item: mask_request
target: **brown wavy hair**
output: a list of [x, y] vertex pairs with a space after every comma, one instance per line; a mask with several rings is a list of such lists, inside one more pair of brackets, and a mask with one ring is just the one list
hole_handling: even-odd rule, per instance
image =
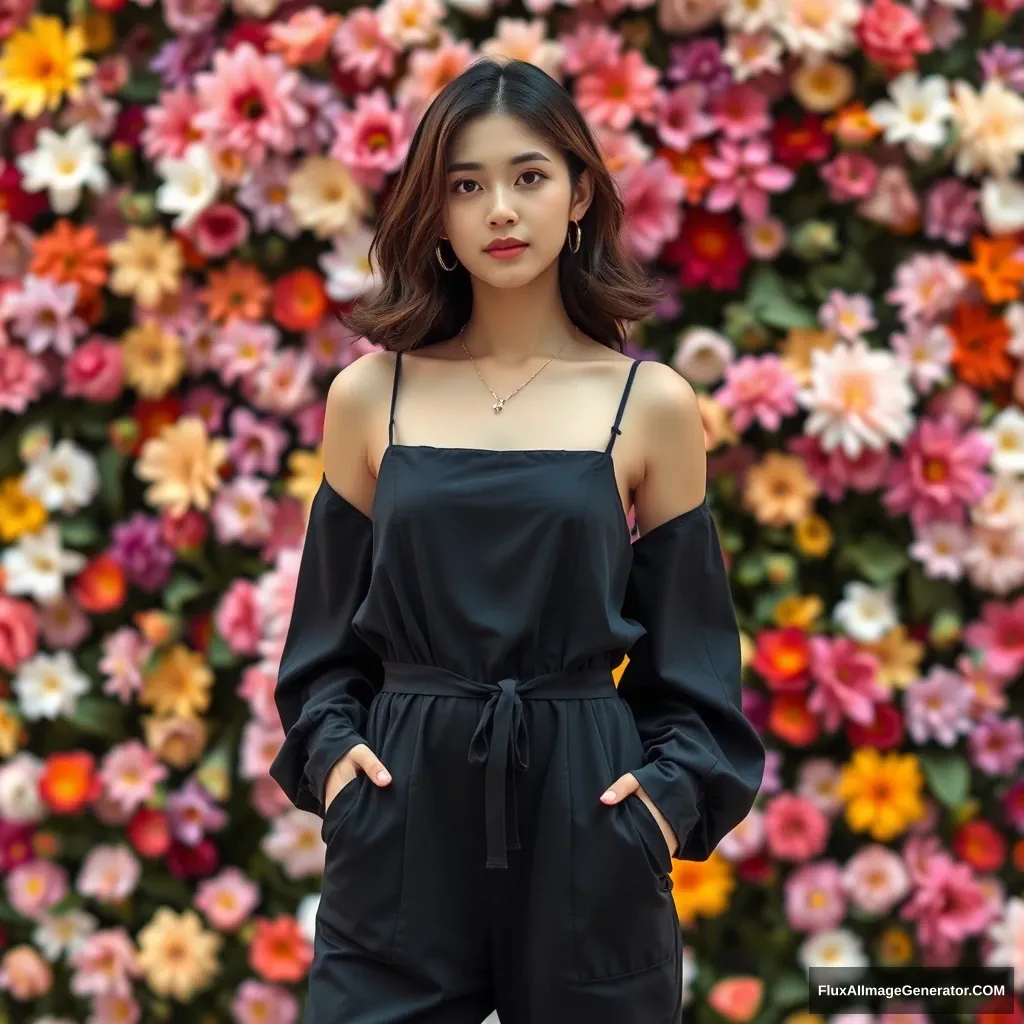
[[456, 135], [469, 121], [494, 112], [512, 116], [564, 155], [574, 193], [585, 169], [590, 169], [594, 185], [593, 200], [581, 221], [582, 241], [576, 254], [565, 244], [559, 257], [560, 292], [568, 315], [581, 332], [611, 348], [622, 351], [630, 324], [651, 315], [660, 295], [656, 285], [627, 252], [619, 237], [624, 219], [624, 202], [605, 164], [594, 134], [568, 92], [541, 69], [524, 61], [480, 58], [453, 80], [433, 100], [418, 123], [397, 181], [381, 208], [368, 255], [380, 288], [337, 315], [349, 329], [388, 350], [408, 350], [436, 343], [457, 334], [467, 322], [473, 305], [470, 275], [460, 262], [452, 273], [441, 270], [434, 252], [442, 230], [447, 169]]

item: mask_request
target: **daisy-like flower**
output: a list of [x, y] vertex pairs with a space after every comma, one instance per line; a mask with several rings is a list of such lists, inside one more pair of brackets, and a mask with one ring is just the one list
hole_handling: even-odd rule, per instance
[[320, 255], [318, 262], [326, 276], [325, 289], [329, 297], [339, 302], [350, 302], [373, 291], [376, 287], [368, 254], [373, 232], [359, 223], [351, 232], [333, 237], [333, 249]]
[[985, 83], [979, 93], [967, 81], [957, 80], [953, 86], [953, 118], [957, 129], [955, 170], [962, 176], [987, 172], [1004, 179], [1015, 171], [1024, 148], [1024, 99], [995, 78]]
[[275, 154], [256, 167], [251, 168], [235, 192], [235, 200], [247, 213], [255, 231], [262, 233], [273, 232], [293, 240], [301, 232], [287, 203], [287, 183], [291, 170], [291, 163], [285, 158]]
[[691, 383], [705, 386], [713, 384], [721, 379], [734, 354], [733, 346], [723, 335], [709, 328], [697, 326], [686, 329], [679, 337], [677, 347], [671, 362], [673, 367]]
[[637, 117], [644, 121], [654, 117], [659, 101], [658, 85], [659, 75], [657, 69], [649, 65], [637, 50], [627, 50], [581, 75], [576, 82], [576, 101], [591, 123], [624, 132]]
[[437, 0], [386, 0], [376, 8], [379, 31], [386, 41], [396, 48], [403, 50], [432, 43], [436, 37], [445, 14], [444, 5]]
[[219, 543], [227, 544], [237, 542], [248, 545], [258, 545], [269, 535], [273, 502], [267, 492], [268, 480], [252, 476], [238, 476], [221, 488], [214, 501], [211, 514]]
[[321, 837], [321, 822], [317, 816], [301, 810], [291, 810], [273, 819], [272, 829], [263, 839], [261, 847], [265, 854], [280, 865], [288, 877], [295, 879], [321, 875], [324, 869], [326, 848]]
[[199, 143], [194, 143], [187, 148], [182, 159], [166, 157], [157, 162], [157, 170], [166, 181], [156, 189], [156, 207], [163, 212], [177, 214], [172, 225], [178, 229], [187, 228], [216, 198], [220, 185], [220, 179], [207, 148]]
[[915, 539], [909, 547], [909, 554], [923, 566], [925, 576], [929, 578], [943, 578], [956, 581], [962, 578], [964, 569], [964, 558], [968, 545], [968, 534], [963, 524], [937, 520], [917, 526]]
[[[395, 47], [385, 36], [380, 26], [376, 10], [366, 7], [358, 7], [350, 10], [332, 37], [332, 53], [343, 73], [352, 75], [361, 88], [367, 88], [378, 78], [390, 79], [393, 75], [396, 53]], [[414, 59], [420, 50], [413, 54]]]
[[966, 279], [956, 262], [945, 253], [919, 253], [898, 266], [894, 277], [895, 285], [886, 294], [885, 299], [899, 308], [900, 318], [906, 322], [918, 318], [933, 321], [940, 319], [950, 312], [966, 287]]
[[147, 707], [152, 707], [159, 716], [173, 715], [188, 718], [202, 713], [209, 707], [211, 687], [214, 679], [212, 670], [199, 652], [191, 651], [181, 643], [177, 643], [161, 656], [155, 666], [145, 677], [138, 699], [139, 703]]
[[776, 0], [726, 0], [722, 16], [722, 20], [726, 27], [743, 33], [755, 33], [775, 26], [779, 15], [779, 6]]
[[909, 894], [911, 882], [909, 872], [903, 859], [895, 852], [882, 845], [870, 844], [857, 851], [845, 865], [843, 873], [843, 885], [853, 904], [866, 913], [879, 917], [889, 913]]
[[806, 434], [818, 437], [825, 452], [839, 447], [849, 458], [855, 458], [866, 449], [881, 450], [891, 441], [903, 442], [913, 427], [912, 407], [914, 400], [906, 364], [884, 351], [870, 350], [862, 340], [848, 345], [837, 345], [829, 351], [813, 350], [810, 386], [798, 393], [798, 400], [811, 411], [805, 426]]
[[99, 923], [96, 917], [86, 911], [72, 910], [62, 914], [44, 916], [38, 923], [32, 935], [33, 942], [41, 949], [45, 957], [51, 962], [56, 962], [63, 954], [73, 952], [95, 931]]
[[86, 855], [76, 881], [76, 890], [82, 895], [103, 903], [117, 904], [128, 898], [135, 890], [141, 876], [141, 863], [130, 847], [123, 842], [115, 844], [103, 844], [92, 847]]
[[766, 430], [778, 430], [784, 417], [794, 414], [797, 410], [796, 397], [797, 383], [775, 354], [760, 356], [746, 355], [726, 369], [726, 382], [714, 395], [715, 399], [732, 413], [732, 424], [737, 431], [743, 432], [755, 421]]
[[235, 317], [218, 331], [211, 353], [211, 363], [218, 371], [223, 382], [231, 385], [241, 378], [250, 378], [265, 364], [280, 340], [280, 332], [273, 323], [261, 323]]
[[835, 607], [832, 616], [848, 635], [859, 641], [871, 643], [879, 640], [898, 624], [898, 614], [891, 588], [875, 586], [852, 580], [843, 587], [843, 598]]
[[1012, 405], [1003, 409], [994, 417], [984, 435], [991, 445], [992, 449], [989, 465], [996, 474], [1019, 475], [1024, 474], [1024, 411]]
[[86, 38], [83, 28], [78, 25], [67, 27], [59, 17], [32, 14], [27, 26], [16, 31], [6, 40], [0, 60], [0, 98], [8, 115], [21, 114], [27, 120], [37, 119], [46, 111], [56, 111], [65, 98], [77, 99], [81, 92], [81, 82], [95, 70], [95, 64], [85, 56]]
[[167, 769], [141, 741], [133, 739], [121, 744], [107, 752], [104, 756], [99, 773], [106, 797], [117, 805], [123, 812], [130, 814], [152, 796], [157, 785], [167, 777]]
[[779, 17], [774, 26], [792, 54], [814, 56], [839, 55], [848, 50], [854, 40], [854, 29], [862, 15], [862, 5], [859, 0], [782, 0], [779, 4]]
[[869, 109], [870, 116], [884, 131], [885, 141], [895, 144], [905, 144], [910, 157], [922, 161], [945, 142], [949, 123], [953, 110], [950, 100], [947, 80], [935, 74], [921, 80], [916, 72], [906, 71], [889, 83], [889, 99], [877, 101]]
[[0, 301], [0, 321], [11, 320], [10, 331], [25, 341], [25, 347], [29, 352], [38, 353], [51, 349], [63, 357], [71, 356], [77, 338], [87, 331], [86, 323], [74, 314], [79, 295], [78, 285], [74, 282], [58, 283], [51, 278], [27, 274], [21, 284], [21, 288], [4, 293]]
[[869, 960], [863, 949], [861, 941], [855, 933], [847, 929], [836, 929], [816, 932], [806, 939], [797, 951], [797, 957], [803, 968], [816, 967], [827, 967], [833, 970], [832, 976], [836, 978], [836, 969], [846, 968], [855, 971], [868, 966]]
[[62, 439], [53, 448], [41, 455], [30, 464], [21, 481], [22, 491], [39, 499], [46, 509], [70, 514], [91, 504], [99, 491], [99, 477], [95, 457], [68, 439]]
[[929, 325], [916, 320], [910, 322], [905, 333], [896, 331], [890, 338], [893, 350], [908, 366], [914, 387], [919, 393], [928, 394], [935, 385], [948, 380], [953, 347], [953, 341], [947, 329], [939, 325]]
[[222, 943], [221, 936], [203, 929], [201, 919], [193, 910], [187, 910], [179, 915], [167, 907], [160, 907], [150, 922], [139, 933], [138, 963], [150, 988], [159, 996], [170, 996], [184, 1003], [189, 1002], [195, 993], [207, 987], [220, 971], [218, 955]]
[[71, 983], [71, 990], [75, 995], [96, 998], [100, 1000], [118, 998], [127, 999], [132, 995], [134, 979], [140, 976], [136, 953], [132, 940], [123, 927], [102, 929], [91, 934], [75, 949], [69, 958], [69, 965], [74, 972]]
[[677, 235], [681, 220], [680, 203], [684, 195], [684, 186], [665, 159], [657, 157], [650, 162], [624, 169], [619, 176], [625, 208], [624, 238], [632, 255], [641, 260], [652, 260], [658, 255], [666, 243]]
[[68, 651], [59, 651], [52, 655], [41, 653], [22, 663], [12, 684], [12, 688], [18, 698], [21, 711], [30, 720], [48, 719], [55, 720], [59, 717], [69, 717], [74, 714], [78, 698], [90, 690], [90, 679], [77, 667]]
[[163, 300], [179, 293], [184, 267], [184, 256], [180, 244], [161, 227], [146, 228], [130, 226], [124, 238], [109, 244], [108, 251], [114, 266], [108, 286], [115, 294], [131, 296], [140, 305], [148, 309], [155, 307]]
[[564, 52], [562, 45], [548, 37], [547, 22], [542, 18], [536, 18], [531, 21], [515, 18], [499, 17], [495, 27], [495, 36], [483, 42], [480, 48], [482, 54], [498, 58], [522, 60], [535, 65], [557, 80], [561, 78], [560, 70]]
[[866, 295], [850, 295], [838, 290], [832, 290], [819, 313], [819, 318], [823, 327], [852, 342], [878, 325], [873, 313], [871, 300]]
[[144, 322], [127, 330], [122, 338], [122, 352], [125, 382], [145, 398], [161, 398], [177, 385], [185, 371], [186, 363], [182, 345], [177, 335], [164, 329], [156, 319], [146, 319]]
[[64, 550], [59, 527], [50, 522], [38, 532], [20, 535], [16, 544], [6, 548], [1, 557], [4, 574], [4, 590], [11, 595], [29, 595], [44, 604], [64, 595], [65, 576], [77, 574], [86, 564], [86, 557], [78, 552]]
[[989, 178], [982, 185], [980, 195], [980, 203], [983, 220], [988, 231], [994, 235], [1012, 234], [1024, 228], [1024, 185], [1014, 179], [1003, 179]]
[[991, 941], [985, 956], [985, 966], [992, 968], [1001, 968], [1008, 967], [1012, 970], [1015, 981], [1015, 988], [1019, 991], [1024, 991], [1024, 899], [1012, 896], [1007, 902], [999, 919], [988, 926], [987, 938]]
[[714, 183], [705, 200], [706, 208], [717, 213], [737, 206], [748, 220], [762, 221], [769, 215], [769, 193], [777, 193], [786, 190], [794, 182], [794, 172], [780, 164], [773, 164], [769, 143], [763, 139], [753, 139], [740, 145], [722, 137], [715, 155], [704, 160], [704, 166]]
[[204, 512], [210, 505], [212, 496], [221, 486], [219, 471], [227, 456], [227, 441], [221, 438], [210, 439], [201, 417], [187, 416], [165, 427], [157, 437], [150, 438], [143, 446], [134, 470], [138, 478], [153, 483], [146, 491], [146, 501], [179, 516], [192, 506]]
[[972, 721], [969, 713], [973, 700], [972, 690], [960, 675], [942, 666], [933, 666], [929, 673], [904, 691], [905, 720], [909, 734], [919, 746], [933, 740], [946, 747], [953, 747], [959, 736], [971, 732]]
[[724, 63], [732, 68], [736, 82], [744, 82], [763, 74], [776, 74], [782, 71], [784, 51], [783, 47], [777, 36], [769, 30], [765, 29], [754, 33], [734, 32], [729, 35], [722, 55]]
[[49, 128], [41, 128], [35, 138], [36, 148], [20, 154], [15, 161], [23, 176], [20, 187], [30, 192], [47, 190], [50, 207], [58, 214], [69, 214], [80, 204], [84, 186], [99, 194], [105, 192], [109, 184], [109, 176], [102, 163], [103, 151], [92, 137], [85, 123], [77, 123], [63, 137]]
[[328, 156], [313, 155], [307, 158], [288, 180], [288, 205], [297, 223], [322, 239], [351, 230], [368, 210], [368, 198], [363, 188], [358, 184], [345, 164]]
[[260, 902], [260, 887], [236, 867], [228, 867], [212, 878], [205, 879], [197, 886], [194, 901], [195, 905], [207, 918], [210, 924], [220, 931], [234, 931], [244, 924]]

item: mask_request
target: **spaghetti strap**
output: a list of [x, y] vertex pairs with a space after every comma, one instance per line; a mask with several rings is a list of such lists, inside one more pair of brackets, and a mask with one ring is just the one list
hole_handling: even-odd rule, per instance
[[619, 427], [630, 389], [640, 360], [634, 359], [629, 372], [625, 386], [623, 390], [619, 405], [606, 450], [606, 453], [611, 453], [617, 435], [621, 434]]
[[390, 412], [389, 429], [389, 445], [393, 443], [393, 432], [398, 385], [400, 372], [402, 351], [397, 351], [396, 356]]

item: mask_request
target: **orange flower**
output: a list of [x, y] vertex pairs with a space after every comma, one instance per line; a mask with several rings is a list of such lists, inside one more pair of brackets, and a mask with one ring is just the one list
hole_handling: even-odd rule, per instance
[[39, 783], [39, 793], [46, 804], [56, 813], [75, 813], [100, 796], [101, 782], [95, 773], [95, 761], [92, 755], [86, 752], [72, 752], [61, 754], [54, 754], [47, 758]]
[[211, 269], [208, 275], [208, 286], [200, 291], [200, 298], [208, 304], [210, 320], [222, 324], [234, 318], [253, 320], [262, 319], [270, 296], [270, 289], [264, 276], [256, 266], [233, 258], [223, 270]]
[[991, 240], [980, 236], [972, 237], [971, 246], [974, 263], [961, 263], [961, 268], [966, 278], [977, 281], [985, 298], [991, 303], [1013, 302], [1021, 295], [1020, 283], [1024, 280], [1024, 262], [1016, 257], [1020, 245], [1013, 236], [1004, 235]]
[[102, 553], [91, 558], [76, 578], [73, 585], [74, 596], [79, 605], [87, 612], [102, 614], [119, 608], [124, 604], [127, 588], [123, 567], [111, 553]]
[[998, 871], [1003, 867], [1007, 856], [1007, 843], [1001, 832], [989, 822], [982, 819], [975, 819], [959, 826], [954, 834], [952, 846], [960, 859], [966, 862], [976, 871], [984, 873]]
[[951, 361], [957, 376], [967, 384], [980, 389], [989, 389], [1012, 380], [1013, 364], [1007, 352], [1010, 336], [1010, 330], [1003, 317], [992, 313], [986, 305], [978, 303], [961, 303], [955, 309], [948, 325], [955, 343]]
[[35, 275], [51, 277], [60, 283], [74, 283], [78, 285], [80, 301], [87, 299], [91, 304], [108, 279], [109, 256], [105, 247], [100, 241], [96, 227], [91, 225], [79, 226], [62, 217], [49, 232], [39, 237], [35, 242], [33, 258], [28, 269]]
[[807, 709], [805, 693], [777, 693], [772, 696], [768, 721], [768, 727], [771, 733], [792, 747], [799, 748], [808, 746], [817, 739], [819, 732], [818, 720], [814, 714]]
[[792, 627], [783, 629], [762, 631], [757, 638], [757, 651], [750, 667], [766, 680], [767, 687], [775, 692], [800, 691], [805, 690], [809, 684], [809, 641], [806, 633], [799, 628]]
[[881, 134], [882, 129], [872, 117], [862, 102], [856, 101], [845, 106], [825, 122], [825, 129], [836, 136], [843, 145], [852, 146], [865, 145]]
[[685, 189], [685, 201], [692, 205], [699, 204], [713, 181], [705, 168], [705, 160], [713, 154], [713, 147], [707, 141], [697, 141], [683, 152], [665, 148], [659, 149], [657, 154], [667, 160], [675, 176], [681, 180]]
[[313, 960], [313, 949], [302, 934], [294, 917], [283, 915], [273, 921], [263, 918], [256, 920], [255, 933], [249, 949], [249, 965], [266, 980], [272, 982], [299, 982], [305, 977]]
[[272, 315], [274, 320], [286, 329], [298, 333], [315, 327], [324, 319], [328, 306], [328, 300], [321, 275], [309, 268], [299, 268], [277, 279], [274, 285]]
[[739, 976], [720, 980], [709, 991], [707, 999], [708, 1003], [719, 1015], [736, 1024], [745, 1024], [753, 1018], [759, 1010], [763, 999], [764, 985], [762, 979], [751, 976]]

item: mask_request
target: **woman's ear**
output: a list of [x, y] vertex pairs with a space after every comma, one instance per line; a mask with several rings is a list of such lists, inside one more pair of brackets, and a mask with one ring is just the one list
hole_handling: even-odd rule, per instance
[[570, 220], [581, 220], [592, 203], [594, 190], [592, 173], [589, 168], [585, 168], [576, 186], [573, 203], [570, 208]]

